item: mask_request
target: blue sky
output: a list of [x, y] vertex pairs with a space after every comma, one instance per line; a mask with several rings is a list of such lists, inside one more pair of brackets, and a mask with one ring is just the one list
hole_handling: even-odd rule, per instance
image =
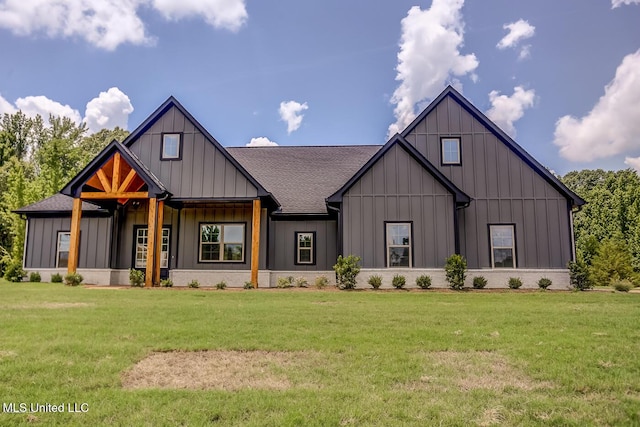
[[640, 0], [565, 0], [561, 1], [457, 0], [368, 2], [363, 0], [339, 1], [161, 0], [0, 0], [0, 43], [4, 65], [0, 69], [0, 113], [21, 109], [28, 114], [64, 114], [78, 121], [85, 120], [92, 130], [118, 125], [133, 129], [170, 95], [174, 95], [225, 147], [270, 141], [282, 145], [384, 144], [390, 132], [399, 130], [448, 84], [456, 86], [470, 101], [487, 114], [544, 165], [561, 174], [575, 169], [640, 167]]

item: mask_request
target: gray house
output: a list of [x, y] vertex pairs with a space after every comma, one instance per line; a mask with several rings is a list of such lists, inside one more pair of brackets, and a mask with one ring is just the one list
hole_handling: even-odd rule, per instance
[[418, 275], [431, 274], [435, 286], [445, 286], [443, 266], [446, 258], [455, 252], [467, 257], [470, 277], [483, 274], [494, 287], [505, 286], [509, 276], [518, 276], [530, 287], [541, 277], [553, 278], [555, 288], [568, 285], [567, 262], [575, 258], [571, 215], [585, 203], [454, 89], [448, 86], [402, 133], [394, 136], [384, 145], [224, 148], [174, 98], [170, 98], [121, 143], [113, 141], [58, 194], [17, 211], [27, 219], [24, 266], [27, 271], [39, 271], [46, 280], [50, 274], [78, 270], [89, 284], [127, 284], [129, 268], [144, 269], [148, 287], [169, 276], [177, 287], [195, 279], [208, 286], [225, 279], [230, 286], [241, 286], [248, 281], [261, 286], [274, 286], [280, 276], [305, 276], [310, 283], [319, 275], [333, 276], [332, 266], [340, 254], [360, 255], [363, 268], [359, 279], [363, 284], [370, 274], [380, 274], [387, 285], [394, 274], [402, 273], [411, 284]]

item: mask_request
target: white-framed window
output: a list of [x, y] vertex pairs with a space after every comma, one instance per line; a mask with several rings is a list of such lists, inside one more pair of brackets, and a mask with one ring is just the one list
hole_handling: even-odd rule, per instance
[[315, 232], [296, 232], [296, 264], [315, 264]]
[[412, 240], [411, 242], [412, 227], [412, 223], [392, 222], [388, 222], [386, 225], [386, 243], [387, 263], [388, 267], [412, 267]]
[[61, 231], [57, 233], [56, 260], [56, 268], [64, 268], [68, 267], [69, 254], [70, 242], [70, 232], [65, 231]]
[[[136, 229], [135, 236], [135, 245], [134, 268], [146, 268], [148, 240], [148, 229], [140, 227]], [[160, 261], [160, 268], [169, 268], [169, 248], [170, 228], [163, 228], [162, 235]]]
[[161, 159], [163, 160], [180, 159], [181, 155], [181, 139], [182, 135], [179, 133], [163, 133], [162, 136], [162, 150]]
[[461, 163], [460, 142], [460, 138], [454, 138], [449, 137], [441, 139], [442, 163], [444, 165], [460, 165]]
[[245, 224], [240, 223], [218, 224], [214, 223], [200, 224], [199, 259], [200, 262], [244, 262], [244, 257]]
[[516, 268], [515, 235], [515, 225], [489, 225], [490, 234], [491, 254], [491, 264], [492, 268]]

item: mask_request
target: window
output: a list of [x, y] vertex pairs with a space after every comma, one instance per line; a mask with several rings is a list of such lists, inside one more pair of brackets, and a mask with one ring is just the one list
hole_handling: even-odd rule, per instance
[[181, 134], [177, 133], [167, 134], [162, 134], [162, 150], [161, 159], [164, 160], [180, 159], [181, 138]]
[[490, 225], [491, 260], [492, 268], [515, 268], [516, 264], [515, 243], [515, 234], [514, 225]]
[[412, 267], [412, 262], [411, 223], [386, 223], [386, 230], [387, 258], [387, 265], [390, 267]]
[[442, 165], [461, 165], [460, 144], [460, 138], [442, 138], [441, 142], [442, 158]]
[[64, 268], [68, 267], [69, 254], [70, 242], [70, 232], [58, 232], [57, 239], [56, 264], [56, 268]]
[[200, 254], [199, 258], [200, 262], [218, 262], [222, 261], [229, 262], [244, 262], [244, 242], [245, 228], [244, 224], [201, 224], [200, 237]]
[[295, 264], [315, 264], [315, 232], [296, 232], [296, 260]]
[[[136, 228], [135, 235], [135, 249], [134, 264], [135, 268], [146, 268], [147, 256], [148, 234], [148, 228]], [[161, 251], [160, 260], [160, 267], [165, 269], [169, 267], [169, 246], [170, 228], [163, 228], [162, 233]]]

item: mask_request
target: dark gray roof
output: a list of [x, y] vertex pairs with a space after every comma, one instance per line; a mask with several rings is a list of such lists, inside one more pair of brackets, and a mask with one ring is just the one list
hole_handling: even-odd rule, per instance
[[[71, 212], [73, 207], [73, 198], [60, 193], [58, 193], [45, 199], [13, 211], [20, 214], [53, 213]], [[82, 201], [82, 212], [104, 212], [105, 210], [95, 204]]]
[[281, 205], [281, 212], [285, 214], [327, 214], [325, 199], [342, 187], [382, 146], [360, 145], [350, 146], [308, 146], [236, 147], [227, 148], [228, 152], [268, 191], [274, 195]]

